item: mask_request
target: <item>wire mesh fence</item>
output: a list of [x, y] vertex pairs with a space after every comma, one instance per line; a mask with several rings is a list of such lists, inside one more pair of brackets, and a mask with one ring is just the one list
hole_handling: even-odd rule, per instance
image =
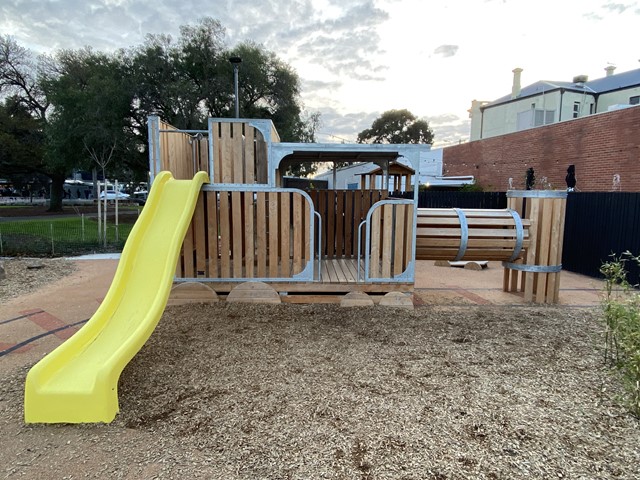
[[0, 223], [0, 256], [64, 256], [91, 253], [121, 251], [132, 227], [132, 223], [108, 224], [107, 229], [106, 239], [100, 235], [98, 222], [93, 218], [81, 217], [57, 219], [4, 221]]

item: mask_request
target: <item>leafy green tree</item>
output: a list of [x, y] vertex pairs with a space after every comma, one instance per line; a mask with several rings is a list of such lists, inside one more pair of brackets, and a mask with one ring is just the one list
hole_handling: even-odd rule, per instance
[[426, 120], [419, 119], [408, 110], [404, 109], [400, 110], [390, 110], [385, 112], [377, 119], [373, 123], [371, 128], [366, 129], [359, 133], [357, 139], [358, 143], [379, 143], [402, 144], [432, 143], [434, 137], [433, 132]]
[[127, 133], [127, 127], [131, 114], [133, 91], [122, 60], [118, 55], [109, 55], [86, 48], [79, 50], [68, 50], [59, 52], [57, 59], [59, 64], [57, 75], [44, 81], [44, 88], [54, 108], [50, 118], [47, 138], [49, 160], [51, 164], [58, 165], [63, 177], [60, 185], [52, 185], [52, 204], [58, 201], [57, 195], [64, 192], [56, 187], [62, 188], [64, 180], [72, 168], [99, 168], [106, 178], [107, 170], [115, 159], [119, 160], [117, 167], [122, 171], [124, 162], [130, 150], [135, 150], [135, 143]]
[[7, 97], [0, 105], [0, 171], [2, 175], [10, 177], [21, 174], [31, 174], [42, 170], [44, 161], [43, 154], [43, 136], [42, 121], [33, 116], [26, 105], [21, 100], [19, 96]]
[[[43, 55], [37, 56], [8, 36], [0, 36], [0, 97], [5, 97], [4, 110], [4, 121], [11, 125], [10, 130], [4, 132], [3, 144], [7, 146], [4, 157], [3, 171], [13, 175], [27, 175], [34, 176], [35, 172], [40, 172], [50, 178], [53, 184], [58, 183], [62, 185], [64, 181], [64, 175], [55, 162], [50, 162], [46, 151], [45, 139], [50, 109], [50, 103], [42, 87], [42, 78], [55, 72], [56, 66], [52, 58]], [[61, 200], [59, 204], [50, 204], [49, 210], [57, 210], [61, 208]], [[25, 149], [25, 142], [28, 138], [29, 148]], [[27, 119], [26, 115], [30, 116], [31, 120]], [[33, 151], [29, 154], [31, 147]]]

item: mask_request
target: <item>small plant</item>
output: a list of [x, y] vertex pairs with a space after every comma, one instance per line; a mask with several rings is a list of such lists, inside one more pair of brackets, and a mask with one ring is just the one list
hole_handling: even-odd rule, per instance
[[603, 264], [600, 270], [605, 277], [605, 297], [603, 303], [603, 310], [605, 322], [605, 348], [604, 352], [605, 362], [619, 370], [622, 375], [623, 383], [628, 396], [628, 407], [633, 414], [640, 417], [640, 294], [627, 279], [626, 262], [631, 261], [640, 264], [640, 256], [635, 256], [628, 251], [619, 256], [612, 255], [612, 260]]

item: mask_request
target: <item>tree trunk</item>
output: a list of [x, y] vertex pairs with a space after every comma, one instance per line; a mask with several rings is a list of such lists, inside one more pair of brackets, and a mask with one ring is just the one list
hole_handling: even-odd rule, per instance
[[49, 207], [48, 211], [53, 212], [58, 212], [62, 211], [62, 203], [64, 196], [64, 182], [67, 176], [63, 174], [53, 174], [49, 176], [52, 182], [51, 185], [51, 193]]

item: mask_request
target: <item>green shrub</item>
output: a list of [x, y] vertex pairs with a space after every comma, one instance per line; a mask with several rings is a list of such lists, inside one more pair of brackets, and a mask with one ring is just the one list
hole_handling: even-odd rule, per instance
[[627, 403], [630, 411], [640, 418], [640, 293], [636, 290], [637, 285], [631, 285], [627, 278], [626, 262], [631, 261], [640, 264], [640, 256], [634, 256], [628, 251], [619, 256], [612, 256], [612, 260], [603, 264], [601, 270], [605, 278], [605, 297], [603, 303], [603, 308], [605, 323], [605, 361], [620, 371], [627, 396]]

